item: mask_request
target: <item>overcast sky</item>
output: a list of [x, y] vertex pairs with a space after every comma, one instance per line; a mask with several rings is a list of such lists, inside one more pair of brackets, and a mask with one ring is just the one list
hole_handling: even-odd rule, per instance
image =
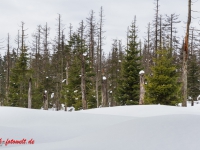
[[[104, 27], [105, 34], [103, 35], [107, 38], [104, 41], [104, 51], [108, 52], [111, 48], [112, 40], [117, 38], [121, 40], [125, 43], [126, 32], [127, 28], [131, 23], [135, 15], [137, 16], [137, 24], [139, 28], [139, 36], [142, 40], [145, 35], [147, 24], [152, 21], [155, 13], [155, 7], [154, 0], [0, 0], [0, 15], [1, 21], [0, 34], [0, 38], [6, 39], [8, 32], [11, 37], [11, 42], [13, 42], [17, 34], [18, 30], [20, 30], [21, 20], [25, 23], [26, 32], [31, 38], [31, 34], [35, 32], [37, 25], [45, 26], [46, 21], [51, 28], [50, 33], [50, 37], [53, 38], [55, 34], [58, 14], [61, 14], [62, 22], [66, 28], [65, 33], [66, 35], [69, 30], [69, 25], [71, 22], [75, 31], [82, 19], [84, 22], [89, 15], [91, 10], [95, 11], [96, 21], [99, 19], [99, 15], [100, 7], [103, 6], [105, 18]], [[187, 21], [187, 0], [159, 0], [160, 8], [160, 13], [162, 15], [175, 13], [179, 15], [179, 20], [183, 22], [177, 26], [180, 34], [184, 35], [184, 27], [187, 26], [183, 23]], [[200, 11], [200, 1], [198, 1], [192, 6], [193, 10]], [[200, 19], [193, 20], [192, 25], [198, 28], [199, 24], [198, 23]], [[200, 17], [200, 13], [196, 13], [195, 15]], [[6, 46], [6, 41], [2, 45]], [[29, 39], [31, 43], [30, 37]]]

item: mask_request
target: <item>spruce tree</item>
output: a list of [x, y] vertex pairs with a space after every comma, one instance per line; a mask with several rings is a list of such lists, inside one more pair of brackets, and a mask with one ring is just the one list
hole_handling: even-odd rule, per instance
[[31, 75], [27, 75], [31, 72], [28, 67], [27, 46], [24, 46], [21, 51], [22, 51], [16, 63], [15, 67], [11, 69], [10, 84], [9, 102], [8, 105], [19, 107], [27, 107], [28, 97], [27, 92], [28, 94], [28, 80], [30, 76]]
[[178, 104], [176, 103], [180, 102], [180, 94], [179, 96], [180, 89], [180, 85], [178, 82], [178, 78], [176, 70], [176, 68], [172, 63], [172, 58], [169, 58], [169, 51], [165, 50], [159, 50], [157, 53], [158, 58], [156, 59], [155, 57], [153, 60], [154, 64], [155, 65], [151, 67], [151, 74], [150, 74], [146, 77], [147, 81], [147, 83], [145, 87], [146, 92], [145, 99], [145, 103], [154, 104], [173, 105]]
[[85, 44], [85, 40], [80, 38], [79, 34], [74, 33], [71, 37], [71, 39], [66, 47], [66, 49], [71, 49], [70, 60], [70, 64], [68, 70], [68, 84], [64, 85], [62, 90], [61, 93], [61, 102], [66, 103], [68, 107], [69, 106], [74, 106], [76, 110], [79, 110], [83, 108], [82, 106], [82, 102], [81, 83], [81, 76], [82, 78], [81, 71], [81, 64], [85, 62], [85, 75], [84, 73], [85, 78], [86, 88], [86, 92], [87, 108], [92, 108], [96, 107], [95, 92], [92, 87], [92, 79], [94, 76], [94, 72], [93, 74], [90, 62], [91, 63], [89, 55], [85, 56], [84, 61], [82, 60], [83, 54], [88, 52], [88, 50]]
[[117, 96], [118, 94], [118, 100], [119, 104], [123, 105], [127, 104], [126, 105], [138, 104], [139, 100], [139, 71], [141, 70], [141, 66], [140, 61], [141, 63], [141, 58], [139, 55], [138, 45], [137, 38], [137, 34], [136, 19], [135, 19], [130, 27], [129, 33], [128, 40], [129, 41], [126, 49], [126, 53], [123, 61], [122, 62], [122, 69], [119, 81], [118, 82], [119, 88], [118, 86], [118, 91]]
[[196, 56], [194, 53], [190, 58], [190, 60], [188, 62], [188, 96], [190, 96], [192, 101], [192, 106], [194, 105], [193, 101], [197, 99], [197, 95], [198, 96], [200, 92], [199, 85], [199, 66], [197, 61]]

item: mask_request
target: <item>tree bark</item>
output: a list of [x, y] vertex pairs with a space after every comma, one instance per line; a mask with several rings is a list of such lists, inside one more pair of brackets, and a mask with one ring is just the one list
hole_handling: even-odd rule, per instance
[[32, 85], [32, 81], [30, 77], [29, 81], [29, 85], [28, 94], [28, 108], [31, 109], [32, 105], [32, 100], [31, 93], [32, 87], [31, 89]]
[[102, 89], [103, 87], [102, 92], [102, 107], [107, 107], [108, 105], [107, 91], [107, 79], [103, 80], [102, 81]]
[[8, 37], [7, 50], [7, 67], [6, 82], [6, 102], [8, 103], [9, 88], [10, 76], [10, 49], [9, 51], [10, 45], [9, 46], [10, 41], [9, 43], [10, 37], [9, 39], [9, 35], [8, 33]]
[[87, 105], [86, 94], [86, 89], [85, 74], [85, 63], [84, 48], [83, 42], [84, 38], [83, 40], [84, 27], [83, 20], [81, 23], [80, 33], [81, 35], [80, 34], [81, 38], [80, 36], [81, 40], [81, 52], [82, 50], [81, 57], [81, 85], [82, 101], [82, 108], [83, 110], [87, 109]]
[[139, 105], [145, 104], [144, 103], [144, 97], [145, 93], [144, 82], [144, 74], [141, 74], [140, 77], [140, 94]]
[[81, 85], [82, 99], [82, 108], [83, 110], [87, 109], [86, 94], [85, 78], [85, 59], [83, 55], [82, 54], [82, 58], [81, 73]]
[[48, 92], [45, 90], [43, 97], [43, 99], [44, 107], [43, 105], [44, 110], [48, 110]]
[[157, 60], [158, 54], [157, 56], [158, 42], [158, 33], [159, 19], [158, 14], [159, 16], [158, 12], [159, 14], [159, 6], [158, 1], [160, 0], [156, 0], [156, 8], [155, 21], [155, 57]]
[[187, 107], [187, 68], [188, 52], [188, 45], [189, 35], [189, 31], [191, 20], [191, 0], [188, 0], [188, 13], [187, 28], [185, 38], [183, 53], [183, 72], [182, 76], [183, 88], [183, 100], [182, 105], [183, 107]]
[[98, 35], [98, 40], [97, 53], [97, 58], [96, 63], [97, 61], [96, 66], [96, 95], [97, 109], [99, 106], [99, 37]]

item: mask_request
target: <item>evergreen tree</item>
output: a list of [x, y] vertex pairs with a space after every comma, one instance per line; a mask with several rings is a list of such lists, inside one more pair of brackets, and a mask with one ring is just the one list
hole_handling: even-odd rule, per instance
[[118, 93], [117, 92], [118, 97], [118, 101], [121, 105], [125, 105], [138, 104], [139, 100], [139, 71], [141, 70], [141, 66], [140, 61], [141, 63], [141, 57], [139, 57], [138, 43], [137, 40], [137, 34], [136, 19], [135, 19], [130, 27], [130, 29], [128, 39], [128, 46], [126, 49], [126, 54], [124, 59], [122, 63], [122, 69], [120, 78], [119, 82]]
[[179, 94], [180, 90], [180, 84], [177, 82], [178, 78], [176, 70], [176, 68], [172, 63], [172, 58], [169, 58], [169, 52], [166, 51], [168, 50], [161, 50], [157, 52], [158, 58], [153, 60], [154, 62], [154, 66], [151, 67], [151, 71], [152, 73], [146, 77], [147, 79], [147, 83], [145, 88], [146, 92], [145, 99], [145, 103], [156, 104], [161, 103], [159, 104], [168, 105], [174, 105], [180, 102], [180, 98], [178, 94]]
[[62, 90], [61, 93], [62, 97], [60, 101], [67, 104], [67, 106], [74, 106], [76, 110], [82, 109], [82, 102], [81, 83], [81, 64], [85, 62], [85, 72], [86, 92], [87, 108], [92, 108], [96, 107], [95, 92], [92, 87], [92, 77], [94, 76], [94, 72], [93, 74], [90, 62], [91, 63], [89, 55], [85, 56], [84, 61], [82, 60], [83, 54], [88, 52], [88, 48], [87, 50], [85, 43], [85, 40], [80, 38], [81, 37], [77, 34], [75, 33], [71, 36], [71, 40], [67, 43], [69, 43], [66, 47], [66, 49], [71, 49], [70, 60], [70, 65], [68, 69], [68, 84], [64, 85]]
[[28, 93], [28, 80], [30, 76], [30, 70], [28, 70], [28, 65], [27, 48], [25, 47], [23, 47], [21, 51], [22, 51], [16, 63], [15, 67], [11, 70], [10, 83], [9, 103], [8, 105], [20, 107], [27, 107]]
[[194, 99], [195, 101], [200, 92], [199, 85], [199, 68], [198, 63], [196, 57], [196, 56], [194, 53], [190, 58], [190, 60], [188, 62], [188, 96], [190, 96], [192, 100], [192, 106], [194, 105], [193, 103]]

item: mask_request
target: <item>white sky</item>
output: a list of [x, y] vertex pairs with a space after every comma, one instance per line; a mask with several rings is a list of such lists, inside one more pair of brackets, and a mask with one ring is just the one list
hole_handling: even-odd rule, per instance
[[[79, 24], [82, 20], [86, 21], [86, 19], [89, 15], [91, 10], [94, 10], [97, 22], [99, 18], [100, 7], [103, 6], [105, 18], [104, 27], [105, 34], [103, 35], [107, 38], [104, 41], [105, 44], [103, 48], [106, 52], [110, 51], [113, 38], [114, 39], [121, 39], [125, 43], [126, 32], [127, 28], [131, 23], [135, 15], [137, 16], [137, 24], [139, 28], [139, 36], [142, 40], [145, 35], [147, 24], [152, 21], [155, 13], [154, 9], [155, 7], [154, 0], [0, 0], [0, 16], [1, 20], [0, 37], [2, 39], [6, 39], [8, 33], [10, 33], [11, 39], [13, 43], [18, 31], [20, 29], [21, 21], [25, 22], [26, 33], [30, 36], [35, 32], [37, 25], [45, 26], [46, 21], [51, 28], [50, 33], [50, 37], [54, 39], [56, 28], [58, 13], [61, 14], [62, 22], [66, 27], [65, 34], [67, 34], [69, 30], [69, 24], [71, 23], [76, 31]], [[187, 0], [160, 0], [160, 13], [162, 15], [175, 13], [181, 15], [179, 20], [183, 22], [179, 25], [179, 32], [182, 36], [184, 33], [184, 29], [183, 27], [187, 26], [183, 23], [187, 21]], [[200, 0], [193, 4], [193, 9], [197, 11], [199, 10]], [[198, 22], [200, 19], [195, 19], [197, 20], [193, 20], [193, 26], [198, 27]], [[195, 17], [199, 16], [200, 18], [200, 13], [196, 13]], [[6, 41], [2, 45], [6, 46]], [[29, 41], [31, 42], [31, 40], [29, 37]]]

